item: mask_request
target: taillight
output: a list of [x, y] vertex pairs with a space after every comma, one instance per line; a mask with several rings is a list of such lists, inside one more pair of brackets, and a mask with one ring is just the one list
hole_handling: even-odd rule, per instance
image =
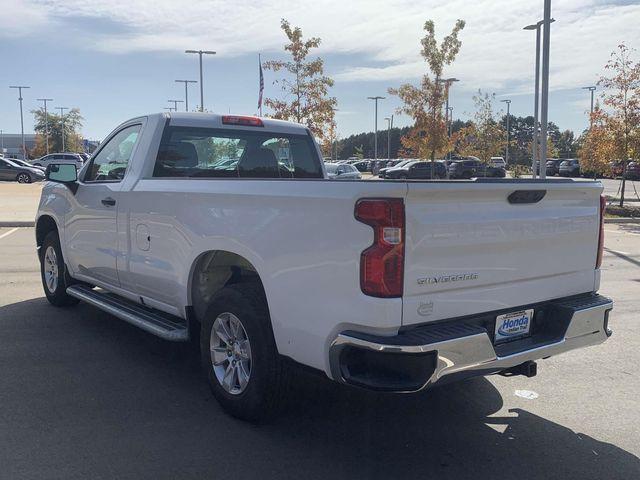
[[360, 284], [362, 292], [370, 296], [387, 298], [392, 297], [401, 297], [403, 293], [404, 261], [404, 241], [405, 215], [403, 199], [395, 198], [382, 198], [378, 199], [362, 199], [357, 202], [355, 208], [355, 219], [370, 226], [374, 229], [374, 237], [373, 244], [362, 252], [360, 260]]
[[599, 212], [600, 216], [599, 218], [600, 222], [598, 246], [596, 262], [595, 268], [598, 269], [601, 267], [603, 254], [604, 242], [604, 219], [606, 207], [606, 198], [603, 194], [600, 197], [600, 208]]
[[222, 117], [222, 124], [245, 126], [262, 127], [264, 126], [262, 121], [259, 117], [245, 116], [226, 115]]

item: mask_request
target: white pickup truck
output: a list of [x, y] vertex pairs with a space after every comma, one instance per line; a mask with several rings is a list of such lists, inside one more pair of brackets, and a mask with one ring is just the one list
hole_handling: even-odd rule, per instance
[[305, 126], [264, 118], [193, 113], [152, 114], [127, 121], [114, 130], [79, 172], [71, 165], [50, 165], [35, 224], [44, 291], [51, 304], [62, 307], [83, 300], [168, 341], [198, 339], [203, 367], [215, 397], [228, 412], [243, 419], [258, 420], [273, 413], [286, 397], [291, 360], [321, 371], [335, 381], [375, 390], [411, 393], [448, 380], [493, 373], [535, 375], [536, 360], [605, 341], [611, 333], [607, 325], [613, 302], [598, 294], [603, 237], [602, 185], [598, 182], [565, 180], [337, 181], [327, 180], [319, 149]]

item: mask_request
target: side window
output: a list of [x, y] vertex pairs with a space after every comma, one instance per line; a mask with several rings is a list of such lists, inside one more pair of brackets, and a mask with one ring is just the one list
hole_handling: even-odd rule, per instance
[[153, 173], [153, 177], [193, 177], [210, 178], [221, 177], [294, 179], [295, 178], [322, 178], [322, 171], [318, 157], [309, 136], [305, 135], [287, 135], [256, 131], [181, 127], [168, 127], [164, 132]]
[[50, 159], [57, 160], [62, 160], [64, 159], [64, 155], [53, 155], [53, 157], [47, 157], [48, 160], [52, 160]]
[[93, 158], [83, 180], [89, 182], [110, 181], [119, 181], [123, 178], [134, 147], [136, 143], [141, 127], [140, 125], [132, 125], [121, 130], [107, 142]]

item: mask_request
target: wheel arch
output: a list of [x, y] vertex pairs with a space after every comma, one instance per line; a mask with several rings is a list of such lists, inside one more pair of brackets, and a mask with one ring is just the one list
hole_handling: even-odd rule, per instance
[[48, 215], [42, 215], [37, 219], [35, 231], [36, 237], [36, 244], [39, 249], [42, 245], [47, 234], [52, 231], [56, 231], [59, 236], [59, 231], [58, 226], [55, 220], [52, 216]]
[[255, 283], [259, 286], [267, 300], [268, 309], [268, 300], [261, 277], [253, 263], [240, 254], [225, 250], [209, 250], [202, 253], [196, 257], [190, 268], [187, 294], [189, 303], [197, 320], [202, 319], [208, 305], [215, 294], [221, 289], [228, 285], [240, 283]]

